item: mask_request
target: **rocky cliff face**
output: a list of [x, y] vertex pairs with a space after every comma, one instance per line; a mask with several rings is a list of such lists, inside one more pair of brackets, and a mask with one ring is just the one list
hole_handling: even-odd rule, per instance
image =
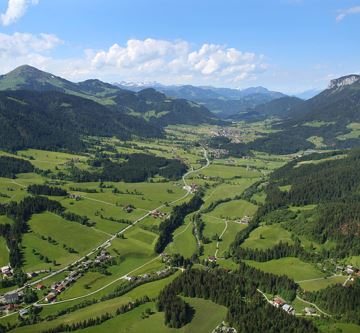
[[356, 82], [360, 80], [360, 75], [358, 75], [352, 74], [354, 75], [350, 75], [335, 79], [331, 81], [329, 86], [328, 89], [338, 89], [346, 86], [351, 85]]

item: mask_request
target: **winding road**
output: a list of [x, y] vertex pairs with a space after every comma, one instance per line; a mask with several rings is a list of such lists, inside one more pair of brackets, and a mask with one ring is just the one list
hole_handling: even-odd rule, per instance
[[[71, 267], [79, 263], [85, 259], [85, 258], [90, 256], [100, 249], [111, 243], [117, 236], [124, 233], [134, 226], [139, 222], [143, 220], [151, 214], [151, 210], [144, 215], [136, 220], [131, 224], [126, 227], [120, 231], [114, 234], [104, 242], [93, 249], [89, 253], [78, 259], [72, 263], [63, 268], [37, 280], [27, 284], [24, 286], [12, 291], [19, 291], [23, 290], [27, 286], [31, 286], [36, 285], [67, 270]], [[200, 171], [206, 168], [210, 165], [210, 161], [208, 157], [206, 149], [202, 147], [204, 157], [206, 161], [205, 165], [197, 169], [193, 169], [184, 174], [182, 178], [186, 192], [183, 196], [169, 203], [168, 205], [173, 205], [179, 201], [183, 200], [191, 194], [191, 190], [189, 186], [186, 181], [186, 177], [192, 174]], [[53, 303], [41, 304], [42, 305], [50, 306], [50, 305], [68, 302], [83, 298], [94, 294], [104, 289], [122, 279], [128, 275], [145, 266], [155, 260], [159, 258], [159, 255], [126, 274], [116, 279], [104, 286], [88, 294], [76, 297], [76, 298], [61, 301]], [[1, 317], [0, 318], [4, 318], [19, 313], [17, 311]], [[166, 206], [163, 204], [153, 210], [159, 210]], [[12, 182], [21, 187], [27, 187], [23, 185], [14, 181]], [[27, 308], [33, 305], [37, 305], [39, 301], [38, 301], [26, 307]], [[104, 201], [96, 200], [105, 203]], [[106, 203], [112, 205], [114, 204], [108, 203]]]

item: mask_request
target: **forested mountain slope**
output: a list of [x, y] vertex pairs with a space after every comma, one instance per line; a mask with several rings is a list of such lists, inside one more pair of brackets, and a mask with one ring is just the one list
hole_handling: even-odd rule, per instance
[[60, 92], [77, 96], [92, 100], [113, 110], [118, 112], [127, 113], [157, 124], [165, 126], [169, 124], [187, 124], [214, 123], [218, 122], [215, 116], [203, 106], [182, 99], [170, 98], [159, 92], [153, 89], [144, 89], [143, 91], [135, 92], [119, 88], [117, 86], [94, 79], [76, 83], [61, 78], [50, 73], [44, 72], [33, 67], [25, 65], [19, 67], [7, 74], [0, 77], [0, 90], [26, 90], [44, 92], [53, 91]]
[[125, 114], [111, 110], [102, 105], [90, 100], [54, 91], [41, 92], [21, 91], [0, 91], [0, 148], [8, 150], [20, 149], [28, 147], [44, 149], [61, 149], [79, 150], [84, 146], [80, 138], [85, 135], [102, 136], [116, 136], [122, 139], [126, 139], [134, 135], [146, 137], [162, 135], [162, 131], [159, 127], [150, 124], [141, 119]]

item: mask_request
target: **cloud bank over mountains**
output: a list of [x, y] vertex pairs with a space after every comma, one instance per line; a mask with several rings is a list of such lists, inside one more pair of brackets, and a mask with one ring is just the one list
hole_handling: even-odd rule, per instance
[[64, 58], [58, 59], [51, 56], [51, 51], [65, 42], [53, 34], [42, 34], [36, 35], [25, 33], [15, 33], [11, 35], [0, 33], [0, 64], [4, 69], [9, 70], [16, 66], [26, 63], [72, 79], [81, 79], [91, 77], [137, 81], [138, 80], [155, 80], [165, 82], [170, 79], [172, 83], [194, 82], [207, 84], [209, 80], [232, 83], [248, 80], [255, 79], [257, 74], [264, 72], [268, 66], [263, 55], [243, 51], [223, 45], [213, 44], [203, 44], [197, 47], [186, 41], [181, 40], [173, 41], [149, 38], [143, 40], [137, 39], [130, 39], [123, 45], [115, 44], [104, 50], [95, 50], [89, 49], [83, 50], [83, 56], [76, 58]]

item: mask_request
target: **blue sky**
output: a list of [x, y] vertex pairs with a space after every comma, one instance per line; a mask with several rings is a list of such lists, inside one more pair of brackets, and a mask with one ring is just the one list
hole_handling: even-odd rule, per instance
[[210, 85], [245, 88], [249, 86], [262, 85], [272, 89], [291, 93], [326, 86], [330, 79], [347, 74], [360, 72], [360, 41], [360, 0], [175, 0], [0, 0], [0, 66], [2, 74], [21, 64], [27, 63], [75, 81], [96, 77], [106, 81], [156, 81], [168, 84], [181, 84]]

